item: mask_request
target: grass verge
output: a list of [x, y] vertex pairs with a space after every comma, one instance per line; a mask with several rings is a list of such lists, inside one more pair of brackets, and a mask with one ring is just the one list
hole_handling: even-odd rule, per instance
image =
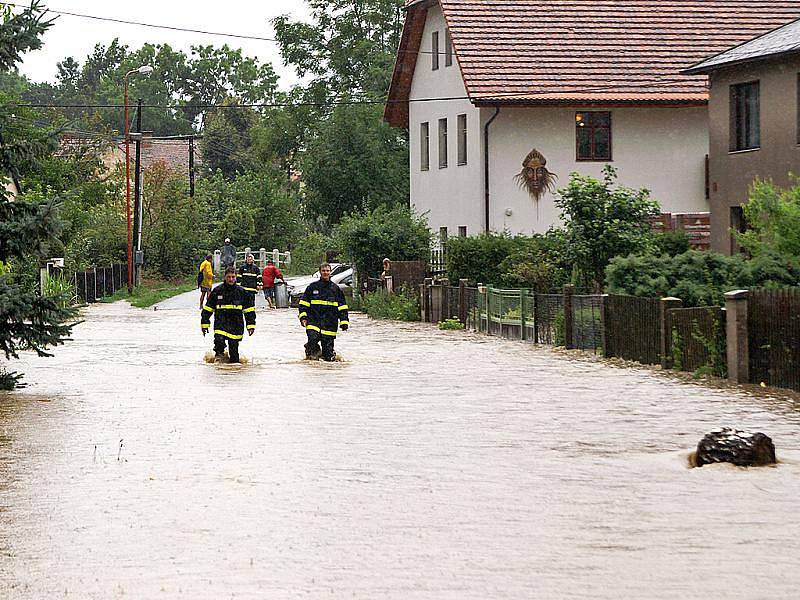
[[145, 281], [142, 286], [134, 288], [133, 293], [129, 294], [127, 289], [118, 290], [114, 295], [100, 299], [99, 301], [105, 303], [111, 303], [120, 300], [128, 300], [132, 306], [139, 308], [147, 308], [162, 301], [177, 295], [196, 289], [196, 282], [188, 282], [149, 281]]

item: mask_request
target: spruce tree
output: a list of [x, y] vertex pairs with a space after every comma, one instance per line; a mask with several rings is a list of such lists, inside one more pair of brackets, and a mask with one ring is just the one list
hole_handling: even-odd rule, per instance
[[[75, 314], [74, 309], [66, 305], [63, 298], [43, 296], [21, 273], [44, 257], [49, 250], [57, 246], [61, 225], [58, 215], [58, 200], [54, 198], [45, 201], [25, 199], [24, 194], [15, 199], [6, 186], [12, 182], [17, 185], [26, 169], [35, 168], [36, 162], [52, 152], [52, 136], [30, 124], [27, 119], [21, 119], [21, 107], [9, 98], [0, 97], [0, 348], [6, 359], [19, 358], [18, 351], [31, 350], [42, 356], [49, 356], [48, 348], [62, 343], [70, 334], [71, 326], [68, 322]], [[7, 7], [0, 9], [0, 73], [7, 73], [15, 69], [23, 54], [41, 47], [41, 36], [51, 24], [36, 0], [27, 9], [15, 14]], [[10, 389], [20, 384], [20, 375], [0, 368], [0, 388]]]

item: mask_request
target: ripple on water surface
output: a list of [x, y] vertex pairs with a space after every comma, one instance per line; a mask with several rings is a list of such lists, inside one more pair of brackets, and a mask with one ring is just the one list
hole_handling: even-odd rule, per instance
[[[514, 343], [422, 325], [375, 322], [354, 314], [352, 330], [338, 337], [337, 348], [347, 361], [331, 365], [302, 361], [303, 334], [292, 311], [259, 311], [257, 333], [241, 343], [249, 365], [215, 365], [202, 360], [212, 341], [201, 336], [194, 296], [186, 310], [140, 311], [123, 304], [91, 306], [71, 341], [48, 360], [25, 356], [18, 366], [33, 385], [20, 393], [0, 395], [0, 596], [12, 598], [294, 597], [425, 598], [793, 598], [800, 587], [800, 533], [796, 505], [800, 492], [800, 414], [791, 398], [771, 398], [670, 380], [646, 370], [617, 368]], [[723, 425], [766, 432], [774, 439], [781, 463], [774, 468], [740, 469], [726, 465], [688, 469], [688, 455], [705, 432]]]

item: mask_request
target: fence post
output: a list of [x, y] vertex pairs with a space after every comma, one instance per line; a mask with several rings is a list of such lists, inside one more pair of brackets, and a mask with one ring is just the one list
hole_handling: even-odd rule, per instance
[[219, 273], [221, 268], [221, 250], [215, 250], [213, 256], [213, 270], [215, 273]]
[[467, 323], [466, 293], [466, 288], [468, 281], [467, 279], [459, 279], [459, 290], [458, 301], [459, 305], [458, 316], [462, 324], [466, 327]]
[[259, 250], [259, 267], [263, 269], [264, 268], [266, 267], [266, 260], [267, 260], [266, 256], [267, 252], [265, 248], [261, 247]]
[[574, 320], [573, 305], [574, 285], [568, 284], [563, 287], [564, 324], [564, 343], [566, 349], [572, 349], [574, 346], [573, 342], [574, 332]]
[[736, 383], [749, 383], [749, 378], [748, 303], [748, 290], [736, 290], [725, 293], [726, 309], [726, 327], [727, 351], [728, 379]]
[[527, 289], [520, 289], [520, 309], [521, 331], [521, 341], [527, 341], [526, 324], [526, 307]]
[[450, 313], [449, 298], [449, 281], [447, 278], [443, 278], [438, 282], [441, 287], [440, 303], [440, 321], [445, 321], [451, 317]]
[[273, 259], [275, 267], [278, 268], [280, 267], [280, 253], [278, 249], [276, 248], [277, 249], [273, 249], [272, 256], [273, 254]]
[[422, 287], [422, 308], [424, 315], [423, 322], [431, 322], [431, 316], [430, 312], [431, 308], [431, 292], [432, 278], [425, 278]]
[[672, 333], [668, 326], [668, 314], [670, 310], [683, 307], [682, 300], [675, 297], [665, 297], [660, 300], [659, 314], [660, 332], [660, 356], [662, 369], [669, 369], [673, 367], [672, 344]]
[[384, 278], [384, 286], [387, 293], [388, 294], [393, 294], [393, 276], [389, 275]]
[[[440, 282], [435, 282], [430, 287], [430, 311], [429, 318], [431, 323], [436, 323], [441, 320], [442, 316], [443, 292], [443, 287]], [[438, 311], [438, 315], [434, 314]]]

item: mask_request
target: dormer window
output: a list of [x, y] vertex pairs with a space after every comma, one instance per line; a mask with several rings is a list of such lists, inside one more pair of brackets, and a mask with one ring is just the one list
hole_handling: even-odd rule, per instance
[[431, 48], [432, 70], [434, 71], [439, 69], [439, 54], [440, 50], [439, 43], [439, 32], [437, 31], [432, 32], [431, 44]]

